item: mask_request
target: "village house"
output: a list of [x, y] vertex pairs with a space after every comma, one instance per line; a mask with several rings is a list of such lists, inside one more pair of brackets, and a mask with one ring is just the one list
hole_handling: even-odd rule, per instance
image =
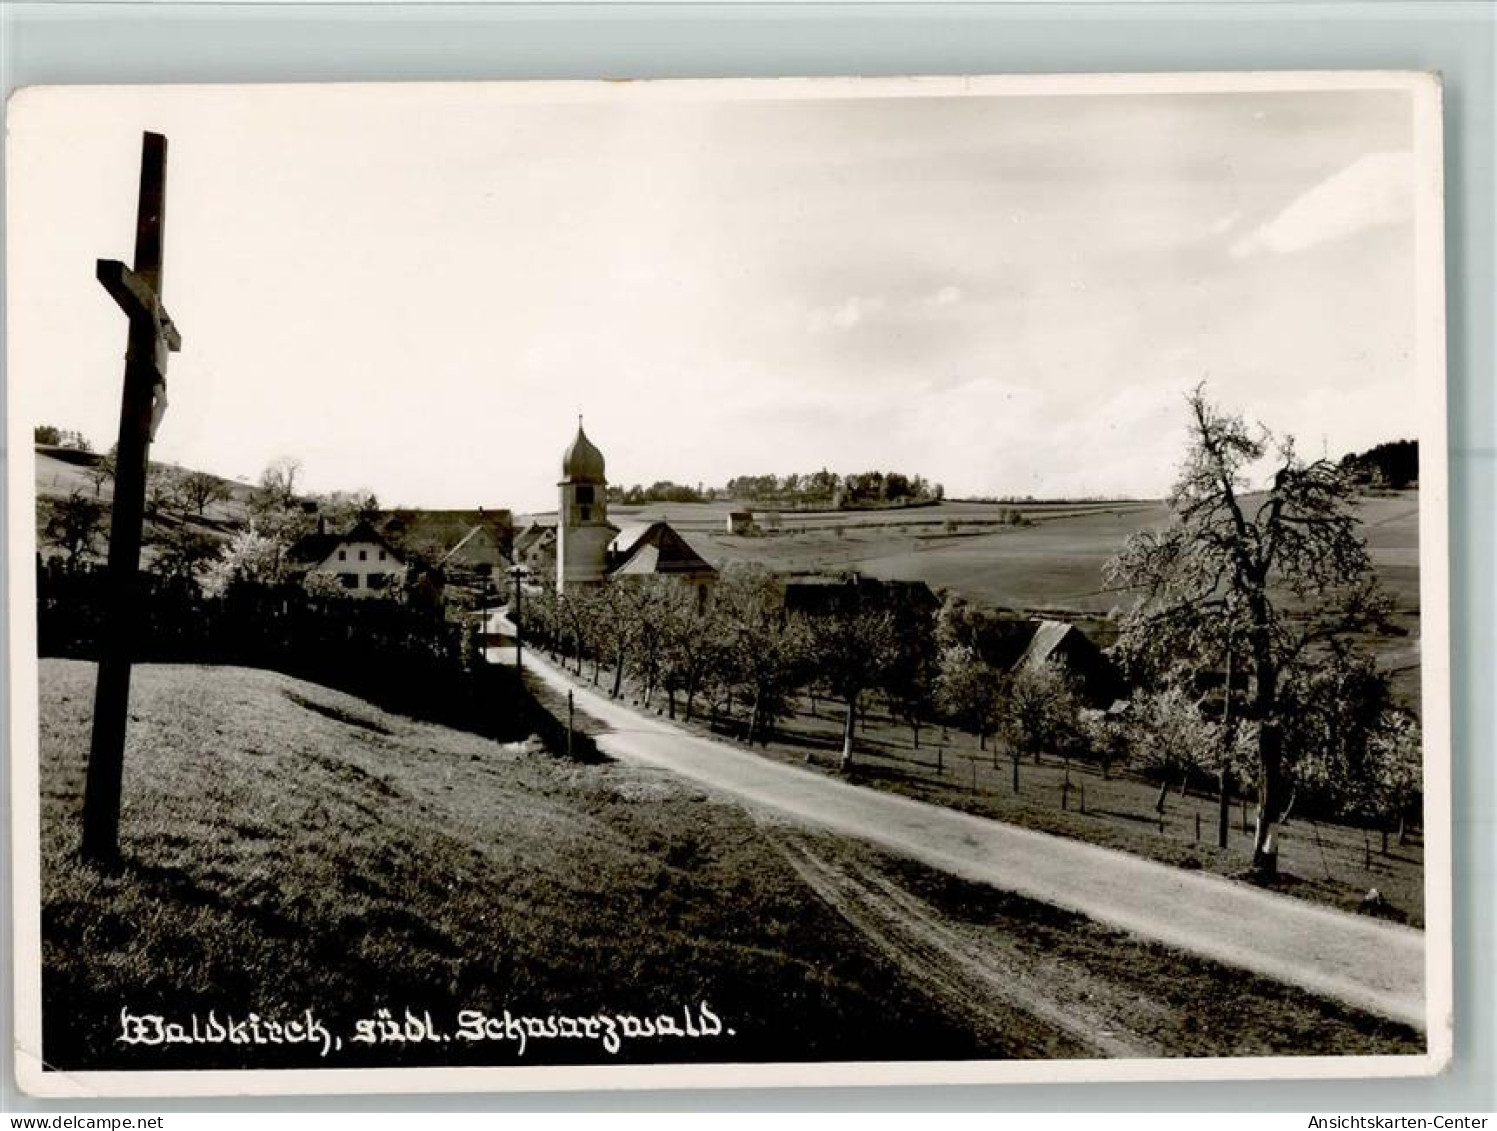
[[555, 523], [533, 520], [515, 535], [513, 545], [513, 563], [528, 575], [534, 575], [551, 572], [555, 569], [557, 533]]
[[474, 536], [475, 526], [485, 531], [470, 550], [481, 555], [490, 551], [479, 551], [480, 546], [493, 546], [498, 554], [508, 558], [511, 554], [514, 537], [513, 518], [509, 509], [480, 507], [475, 509], [426, 509], [404, 508], [390, 510], [372, 517], [377, 530], [393, 545], [402, 548], [408, 559], [420, 558], [433, 565], [441, 563], [460, 544]]
[[476, 523], [442, 559], [441, 566], [448, 579], [466, 577], [489, 582], [497, 586], [504, 584], [512, 564], [502, 547], [499, 538], [490, 527]]
[[405, 558], [366, 520], [361, 520], [345, 533], [329, 533], [320, 518], [318, 530], [295, 543], [287, 553], [295, 573], [305, 576], [315, 573], [331, 575], [353, 596], [384, 595], [398, 588], [405, 574]]

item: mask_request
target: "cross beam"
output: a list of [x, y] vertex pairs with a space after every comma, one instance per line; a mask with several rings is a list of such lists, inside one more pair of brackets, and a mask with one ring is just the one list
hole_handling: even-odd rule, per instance
[[161, 134], [145, 133], [143, 140], [134, 268], [113, 260], [98, 260], [96, 277], [128, 317], [129, 329], [114, 484], [107, 577], [107, 595], [83, 813], [83, 857], [97, 864], [113, 864], [119, 857], [118, 831], [132, 655], [137, 626], [139, 571], [149, 447], [164, 404], [168, 354], [181, 350], [181, 337], [161, 302], [167, 142]]

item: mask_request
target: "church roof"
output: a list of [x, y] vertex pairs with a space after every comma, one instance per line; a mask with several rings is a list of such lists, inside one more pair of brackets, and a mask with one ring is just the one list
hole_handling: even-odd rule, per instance
[[612, 544], [619, 550], [614, 559], [618, 561], [609, 576], [618, 577], [660, 575], [701, 578], [715, 576], [717, 571], [704, 559], [667, 522], [657, 521], [639, 531], [631, 530], [622, 531]]
[[562, 477], [564, 481], [600, 484], [605, 484], [605, 462], [601, 451], [585, 436], [580, 420], [576, 436], [563, 455], [562, 462]]

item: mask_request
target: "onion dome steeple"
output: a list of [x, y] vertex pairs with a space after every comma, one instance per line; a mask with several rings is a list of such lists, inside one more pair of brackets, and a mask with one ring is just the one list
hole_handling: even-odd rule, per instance
[[568, 482], [592, 483], [601, 485], [605, 483], [605, 463], [603, 455], [590, 441], [583, 430], [581, 416], [579, 416], [578, 430], [575, 438], [562, 457], [562, 479]]

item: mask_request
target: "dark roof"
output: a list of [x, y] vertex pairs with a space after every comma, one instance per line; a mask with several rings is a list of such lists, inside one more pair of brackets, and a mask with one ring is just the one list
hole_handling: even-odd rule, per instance
[[793, 611], [812, 613], [840, 612], [858, 608], [912, 608], [928, 610], [939, 608], [940, 602], [924, 581], [884, 580], [867, 577], [854, 572], [843, 575], [813, 575], [788, 578], [786, 582], [786, 607]]
[[298, 539], [287, 551], [287, 558], [293, 562], [313, 564], [323, 562], [343, 540], [340, 535], [326, 532], [315, 532]]
[[508, 554], [513, 534], [512, 512], [503, 508], [438, 510], [403, 508], [381, 513], [375, 520], [376, 526], [385, 537], [398, 545], [412, 547], [424, 545], [438, 547], [444, 552], [450, 550], [469, 535], [475, 525], [484, 525], [494, 536], [501, 551]]
[[513, 560], [529, 562], [548, 554], [554, 555], [557, 535], [555, 526], [532, 524], [515, 537], [512, 553]]
[[689, 543], [666, 522], [657, 521], [640, 530], [630, 529], [621, 531], [610, 546], [610, 577], [664, 575], [702, 579], [716, 576], [717, 571], [691, 547]]
[[1015, 667], [1037, 667], [1049, 661], [1068, 635], [1073, 632], [1079, 632], [1074, 625], [1064, 622], [1049, 620], [1041, 620], [1035, 623], [1034, 631], [1024, 651], [1015, 663]]
[[1072, 623], [1052, 620], [1028, 621], [1033, 630], [1026, 645], [1010, 670], [1031, 669], [1050, 663], [1067, 671], [1078, 680], [1083, 697], [1095, 705], [1104, 706], [1127, 693], [1126, 685], [1118, 669], [1103, 651], [1078, 627]]
[[315, 532], [305, 536], [292, 545], [287, 552], [288, 558], [294, 562], [309, 564], [317, 564], [327, 559], [340, 545], [356, 542], [369, 542], [383, 547], [395, 556], [398, 563], [403, 563], [404, 555], [367, 520], [361, 520], [345, 533]]
[[476, 525], [449, 552], [442, 563], [470, 567], [499, 566], [507, 568], [510, 564], [500, 545], [498, 538], [486, 525]]

